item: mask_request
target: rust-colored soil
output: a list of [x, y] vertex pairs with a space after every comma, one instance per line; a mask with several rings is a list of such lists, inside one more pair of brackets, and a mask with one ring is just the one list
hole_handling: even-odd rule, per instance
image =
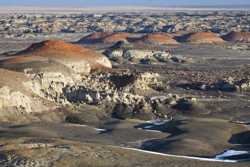
[[196, 44], [211, 43], [222, 43], [225, 41], [216, 34], [211, 32], [195, 32], [197, 33], [192, 33], [184, 36], [182, 37], [185, 42], [196, 43]]
[[77, 42], [80, 43], [97, 43], [102, 42], [102, 39], [106, 37], [112, 33], [106, 32], [93, 32], [95, 33], [91, 33], [91, 34], [84, 37]]
[[118, 33], [114, 33], [103, 38], [102, 41], [105, 43], [113, 43], [124, 40], [127, 40], [131, 35], [130, 33], [120, 32], [116, 32]]
[[145, 43], [145, 42], [161, 44], [178, 44], [178, 43], [174, 38], [173, 40], [172, 36], [166, 33], [154, 33], [152, 34], [148, 34], [142, 37], [135, 40], [137, 42], [141, 42]]
[[107, 67], [111, 66], [109, 65], [105, 65], [104, 63], [100, 63], [101, 60], [106, 58], [103, 55], [96, 52], [90, 49], [83, 47], [79, 45], [67, 43], [63, 41], [59, 40], [48, 40], [50, 41], [46, 41], [39, 43], [37, 43], [33, 44], [25, 50], [20, 52], [16, 54], [14, 58], [8, 59], [1, 62], [3, 64], [10, 64], [27, 63], [33, 61], [37, 61], [44, 60], [44, 58], [52, 59], [56, 59], [67, 60], [71, 61], [85, 60], [90, 63], [93, 69], [98, 68], [102, 66]]

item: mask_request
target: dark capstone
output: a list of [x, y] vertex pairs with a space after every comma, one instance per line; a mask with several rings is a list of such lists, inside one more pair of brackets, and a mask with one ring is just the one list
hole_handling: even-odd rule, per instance
[[125, 40], [122, 40], [117, 42], [112, 46], [110, 48], [111, 50], [115, 49], [119, 49], [133, 46], [129, 43], [129, 42]]
[[0, 153], [0, 166], [3, 162], [4, 163], [8, 161], [8, 155], [4, 154], [5, 153]]
[[122, 57], [113, 57], [108, 59], [110, 59], [110, 60], [119, 64], [122, 64], [124, 62]]
[[109, 78], [114, 85], [118, 88], [121, 88], [126, 86], [134, 82], [136, 78], [135, 75], [129, 74], [125, 74], [123, 75], [113, 75], [109, 77], [111, 78]]
[[177, 84], [176, 87], [177, 87], [188, 90], [208, 90], [208, 85], [207, 87], [204, 83], [198, 82], [196, 83], [185, 83]]
[[171, 57], [171, 60], [176, 63], [184, 63], [185, 61], [177, 57]]
[[141, 59], [140, 62], [142, 64], [152, 64], [152, 61], [149, 59]]
[[70, 123], [77, 124], [81, 124], [82, 123], [82, 119], [80, 118], [76, 115], [69, 115], [65, 118], [65, 122]]
[[162, 30], [164, 32], [173, 32], [175, 29], [175, 25], [167, 25], [163, 27]]
[[155, 116], [152, 111], [153, 111], [152, 108], [152, 106], [147, 106], [146, 108], [144, 103], [139, 103], [141, 104], [136, 105], [133, 112], [133, 118], [134, 118], [142, 120], [150, 120], [155, 119]]
[[249, 145], [250, 143], [250, 131], [245, 131], [240, 133], [234, 134], [233, 134], [229, 140], [230, 143], [233, 144], [240, 144]]
[[233, 92], [237, 90], [236, 86], [229, 83], [225, 81], [218, 81], [215, 85], [215, 89], [217, 89], [221, 91], [229, 92]]
[[179, 99], [181, 100], [178, 100], [176, 105], [173, 106], [173, 108], [178, 110], [185, 111], [190, 110], [192, 106], [192, 105], [188, 100], [184, 99]]

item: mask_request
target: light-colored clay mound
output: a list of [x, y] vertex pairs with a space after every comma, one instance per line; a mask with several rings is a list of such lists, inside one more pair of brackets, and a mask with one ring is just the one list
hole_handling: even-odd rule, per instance
[[80, 43], [84, 43], [89, 44], [94, 43], [98, 43], [102, 42], [102, 39], [106, 37], [112, 33], [106, 32], [93, 32], [95, 33], [91, 33], [91, 34], [84, 37], [77, 42]]
[[221, 37], [226, 41], [233, 42], [238, 42], [249, 43], [250, 41], [250, 32], [235, 32], [233, 31]]
[[44, 99], [40, 99], [39, 97], [34, 95], [24, 84], [28, 81], [28, 77], [23, 73], [8, 70], [4, 69], [0, 69], [0, 121], [23, 121], [25, 118], [25, 114], [35, 112], [39, 112], [46, 111], [54, 107], [55, 107], [54, 104]]
[[187, 42], [197, 44], [219, 44], [224, 42], [225, 41], [216, 34], [211, 32], [195, 32], [197, 33], [193, 33], [186, 35], [183, 36], [179, 39], [183, 42]]
[[[159, 44], [174, 45], [178, 44], [178, 42], [174, 39], [173, 39], [171, 35], [164, 33], [151, 33], [153, 34], [148, 34], [140, 38], [134, 40], [136, 42], [148, 43], [155, 44]], [[132, 42], [133, 40], [134, 39], [130, 39]]]
[[114, 33], [103, 38], [102, 41], [104, 43], [115, 43], [119, 41], [124, 41], [128, 39], [131, 35], [130, 33], [122, 32], [116, 32], [118, 33]]
[[39, 43], [33, 44], [25, 50], [20, 52], [13, 58], [2, 61], [1, 64], [4, 66], [11, 64], [15, 64], [28, 63], [36, 61], [40, 61], [48, 59], [48, 61], [54, 61], [58, 63], [62, 64], [70, 68], [74, 71], [80, 73], [82, 72], [89, 73], [85, 71], [95, 70], [103, 68], [112, 68], [111, 62], [103, 55], [96, 52], [90, 49], [83, 47], [79, 45], [70, 44], [60, 40], [50, 40]]

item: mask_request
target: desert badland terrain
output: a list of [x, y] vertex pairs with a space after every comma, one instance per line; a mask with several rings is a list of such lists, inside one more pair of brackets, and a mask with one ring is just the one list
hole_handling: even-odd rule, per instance
[[250, 50], [250, 11], [244, 10], [194, 11], [151, 11], [147, 9], [142, 11], [124, 12], [83, 12], [57, 13], [35, 13], [23, 11], [19, 13], [1, 12], [0, 17], [0, 167], [105, 167], [140, 167], [162, 166], [201, 167], [227, 167], [231, 166], [246, 167], [250, 166]]

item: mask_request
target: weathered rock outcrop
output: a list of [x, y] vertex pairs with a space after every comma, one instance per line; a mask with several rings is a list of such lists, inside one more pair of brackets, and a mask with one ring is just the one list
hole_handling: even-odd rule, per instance
[[152, 74], [148, 73], [135, 75], [136, 74], [115, 74], [107, 73], [95, 74], [88, 76], [83, 77], [82, 79], [77, 81], [70, 77], [59, 73], [48, 72], [50, 73], [46, 73], [34, 74], [35, 75], [27, 74], [30, 80], [25, 83], [26, 88], [31, 90], [32, 92], [41, 97], [57, 103], [64, 104], [76, 104], [80, 103], [91, 104], [97, 105], [105, 102], [114, 103], [122, 103], [128, 105], [133, 108], [140, 106], [142, 107], [149, 104], [149, 102], [146, 96], [138, 94], [138, 92], [148, 91], [162, 85], [157, 74]]
[[122, 48], [124, 47], [119, 48], [115, 48], [111, 47], [111, 48], [105, 51], [104, 54], [111, 60], [120, 63], [126, 62], [135, 63], [147, 64], [160, 63], [173, 62], [177, 62], [181, 63], [185, 62], [185, 59], [180, 57], [177, 57], [173, 55], [171, 55], [169, 51], [159, 50], [145, 50], [133, 48]]
[[24, 75], [24, 74], [7, 70], [1, 69], [0, 70], [0, 77], [1, 75], [0, 84], [0, 110], [1, 120], [3, 120], [10, 115], [17, 114], [17, 115], [21, 114], [34, 113], [45, 111], [51, 109], [55, 107], [52, 103], [50, 103], [45, 99], [41, 99], [33, 93], [27, 89], [26, 88], [24, 83], [29, 79]]
[[10, 90], [10, 88], [6, 86], [0, 88], [0, 109], [2, 110], [6, 110], [10, 111], [11, 110], [19, 112], [25, 112], [29, 113], [32, 112], [31, 106], [33, 105], [31, 99], [22, 93], [18, 91], [14, 91]]
[[63, 88], [64, 88], [69, 85], [74, 85], [74, 82], [72, 78], [66, 76], [61, 73], [51, 72], [45, 72], [43, 73], [27, 74], [30, 80], [26, 81], [24, 84], [26, 87], [28, 89], [37, 95], [41, 97], [58, 103], [62, 103], [64, 104], [67, 102], [66, 101], [63, 96]]

